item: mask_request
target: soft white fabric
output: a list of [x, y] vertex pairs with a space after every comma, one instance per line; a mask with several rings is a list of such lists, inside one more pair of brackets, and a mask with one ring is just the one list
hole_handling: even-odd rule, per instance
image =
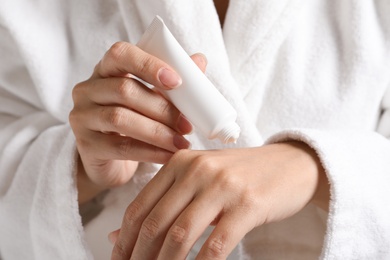
[[[317, 151], [331, 183], [332, 200], [328, 215], [311, 205], [287, 220], [255, 229], [244, 240], [233, 259], [348, 259], [390, 259], [390, 214], [388, 204], [390, 193], [390, 132], [390, 2], [386, 0], [369, 1], [351, 0], [338, 1], [320, 0], [307, 1], [299, 0], [231, 0], [223, 32], [211, 0], [182, 1], [124, 0], [55, 1], [33, 0], [0, 1], [0, 254], [5, 259], [92, 259], [107, 259], [111, 248], [106, 237], [107, 233], [119, 227], [124, 209], [140, 189], [158, 169], [158, 165], [142, 165], [133, 180], [127, 185], [112, 191], [105, 200], [106, 209], [83, 230], [78, 210], [74, 176], [75, 147], [73, 135], [66, 119], [72, 106], [71, 89], [76, 83], [89, 77], [95, 65], [112, 43], [122, 39], [135, 44], [156, 13], [161, 16], [188, 53], [204, 52], [209, 60], [207, 75], [237, 110], [242, 133], [236, 147], [254, 146], [290, 139], [303, 140]], [[219, 141], [210, 141], [195, 133], [189, 137], [195, 149], [223, 148]]]

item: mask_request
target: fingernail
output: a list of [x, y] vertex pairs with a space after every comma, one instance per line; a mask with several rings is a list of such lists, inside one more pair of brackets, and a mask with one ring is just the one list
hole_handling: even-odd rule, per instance
[[180, 132], [182, 134], [187, 134], [191, 133], [193, 128], [191, 123], [182, 115], [180, 115], [177, 122], [177, 128]]
[[170, 70], [165, 68], [161, 68], [158, 73], [158, 77], [161, 83], [166, 87], [171, 88], [175, 88], [181, 85], [182, 84], [182, 80], [178, 74]]
[[180, 135], [175, 135], [173, 139], [173, 144], [174, 144], [176, 148], [181, 149], [189, 149], [191, 147], [191, 143], [182, 136]]

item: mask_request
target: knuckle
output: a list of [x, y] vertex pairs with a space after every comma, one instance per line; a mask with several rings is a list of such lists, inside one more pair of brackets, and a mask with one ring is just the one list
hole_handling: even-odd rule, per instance
[[124, 109], [119, 107], [103, 107], [102, 111], [102, 115], [104, 122], [105, 120], [107, 124], [116, 128], [122, 125], [124, 121], [125, 117]]
[[94, 67], [92, 76], [100, 73], [99, 72], [101, 66], [102, 60], [100, 60]]
[[141, 213], [143, 209], [142, 205], [139, 203], [135, 201], [133, 201], [127, 208], [124, 217], [124, 223], [130, 227], [138, 226], [137, 225], [139, 221]]
[[172, 161], [184, 161], [188, 159], [189, 158], [190, 150], [184, 149], [180, 149], [182, 150], [178, 150], [174, 155], [173, 154]]
[[82, 115], [86, 108], [89, 104], [87, 100], [87, 93], [86, 95], [88, 85], [84, 82], [83, 82], [76, 84], [72, 90], [73, 107], [68, 116], [69, 121], [72, 127], [79, 125], [84, 121], [81, 119]]
[[188, 238], [188, 229], [184, 228], [179, 225], [176, 224], [170, 229], [167, 235], [167, 237], [171, 247], [178, 247], [186, 243]]
[[71, 125], [73, 129], [74, 128], [75, 124], [80, 121], [77, 119], [79, 119], [78, 113], [76, 108], [74, 107], [70, 112], [68, 117], [70, 125]]
[[136, 88], [134, 88], [130, 82], [130, 79], [126, 78], [120, 78], [118, 85], [116, 86], [114, 90], [117, 97], [121, 100], [127, 99], [130, 97], [134, 96], [136, 93]]
[[140, 57], [139, 56], [140, 62], [136, 64], [138, 64], [138, 69], [141, 75], [144, 75], [150, 73], [151, 68], [153, 68], [155, 63], [154, 59], [149, 55], [144, 55], [146, 56]]
[[80, 86], [78, 83], [77, 86], [76, 84], [72, 90], [72, 97], [73, 101], [77, 100], [80, 95]]
[[219, 172], [216, 177], [216, 182], [222, 191], [223, 190], [238, 190], [238, 192], [241, 188], [240, 185], [240, 181], [236, 174], [231, 172], [228, 170], [223, 170]]
[[153, 138], [154, 141], [161, 140], [161, 136], [162, 137], [165, 135], [166, 131], [166, 129], [164, 125], [157, 123], [156, 123], [153, 128], [152, 130], [152, 134]]
[[142, 226], [140, 232], [140, 237], [145, 241], [153, 241], [157, 239], [159, 235], [160, 231], [159, 224], [154, 218], [148, 217], [147, 217], [142, 224]]
[[115, 244], [112, 254], [115, 256], [122, 258], [126, 257], [129, 253], [126, 247], [125, 241], [119, 241], [116, 243]]
[[242, 209], [243, 210], [247, 211], [251, 211], [253, 208], [257, 208], [256, 205], [258, 204], [257, 201], [258, 200], [255, 191], [251, 189], [243, 189], [243, 191], [241, 195], [239, 203]]
[[162, 115], [170, 117], [170, 116], [175, 115], [175, 110], [172, 104], [165, 99], [163, 97], [157, 104], [157, 108], [160, 112]]
[[226, 241], [220, 237], [215, 237], [206, 242], [205, 246], [206, 254], [207, 257], [211, 257], [213, 259], [223, 259], [226, 254]]
[[118, 155], [122, 158], [127, 158], [132, 154], [134, 150], [133, 139], [129, 138], [122, 138], [118, 146]]
[[79, 98], [84, 96], [85, 88], [85, 82], [81, 82], [79, 83], [78, 83], [73, 87], [72, 92], [72, 98], [74, 102], [79, 101], [77, 100], [81, 99]]
[[150, 146], [150, 152], [151, 156], [150, 158], [156, 162], [159, 162], [161, 160], [162, 163], [165, 163], [168, 159], [169, 158], [165, 159], [165, 158], [161, 152], [161, 149], [160, 148], [156, 146], [152, 146], [151, 148]]
[[115, 42], [110, 48], [107, 53], [107, 56], [115, 62], [116, 62], [121, 59], [123, 55], [129, 47], [128, 43], [124, 42]]
[[203, 172], [207, 173], [213, 171], [217, 171], [219, 168], [219, 166], [215, 159], [213, 157], [202, 154], [196, 157], [193, 162], [194, 167], [196, 167], [199, 172]]
[[91, 142], [84, 138], [76, 136], [76, 142], [79, 152], [82, 151], [86, 151], [90, 150], [91, 146]]
[[[186, 149], [183, 149], [176, 151], [172, 156], [169, 161], [168, 164], [176, 165], [175, 168], [177, 165], [177, 163], [182, 164], [192, 163], [191, 162], [191, 160], [193, 151], [191, 150]], [[196, 172], [194, 171], [190, 171], [192, 170], [191, 168], [189, 172]]]

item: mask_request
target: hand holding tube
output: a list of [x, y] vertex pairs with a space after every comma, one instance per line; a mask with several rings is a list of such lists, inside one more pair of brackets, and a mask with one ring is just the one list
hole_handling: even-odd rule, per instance
[[[190, 147], [189, 143], [182, 135], [188, 133], [192, 130], [192, 126], [176, 107], [169, 102], [159, 93], [148, 88], [129, 75], [134, 75], [152, 84], [158, 89], [171, 89], [181, 84], [181, 78], [170, 66], [153, 56], [128, 43], [121, 42], [113, 45], [96, 66], [92, 76], [87, 80], [76, 85], [73, 91], [74, 108], [70, 114], [70, 123], [76, 137], [78, 151], [80, 155], [79, 166], [79, 185], [92, 187], [96, 191], [124, 184], [132, 177], [139, 161], [161, 163], [166, 163], [176, 150]], [[196, 55], [192, 57], [204, 71], [206, 62], [202, 55]], [[80, 201], [87, 200], [91, 195], [83, 197]]]

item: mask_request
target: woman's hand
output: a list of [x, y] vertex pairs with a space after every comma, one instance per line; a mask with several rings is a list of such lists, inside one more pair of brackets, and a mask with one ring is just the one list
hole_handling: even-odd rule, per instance
[[255, 148], [202, 151], [183, 150], [176, 153], [171, 159], [146, 186], [126, 210], [121, 229], [110, 234], [110, 239], [116, 241], [111, 259], [184, 259], [198, 238], [209, 225], [214, 224], [215, 228], [199, 252], [197, 259], [225, 259], [247, 232], [260, 225], [281, 220], [290, 217], [299, 211], [311, 200], [328, 200], [330, 195], [315, 197], [318, 186], [327, 185], [327, 180], [319, 161], [314, 151], [302, 142], [288, 142]]
[[[129, 181], [136, 169], [139, 161], [162, 163], [166, 163], [177, 150], [189, 147], [189, 143], [183, 136], [191, 131], [192, 126], [171, 103], [156, 91], [149, 89], [131, 76], [133, 75], [153, 85], [158, 89], [169, 90], [181, 85], [181, 79], [171, 67], [155, 57], [148, 54], [137, 47], [128, 43], [120, 42], [112, 46], [97, 65], [90, 79], [76, 85], [73, 91], [74, 108], [70, 114], [70, 123], [76, 138], [79, 155], [78, 182], [81, 196], [80, 201], [86, 201], [104, 189], [121, 185]], [[194, 55], [193, 59], [201, 69], [205, 70], [206, 62], [203, 55]]]

